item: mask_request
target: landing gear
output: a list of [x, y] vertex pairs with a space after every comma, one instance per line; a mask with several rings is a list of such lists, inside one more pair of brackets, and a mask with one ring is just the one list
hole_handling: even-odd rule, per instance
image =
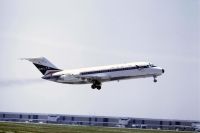
[[92, 84], [91, 87], [93, 89], [97, 88], [99, 91], [101, 89], [101, 85]]
[[97, 88], [99, 91], [101, 88], [101, 82], [100, 82], [96, 80], [92, 82], [94, 83], [91, 85], [92, 90], [93, 89]]
[[92, 86], [91, 84], [91, 88], [94, 89], [97, 87], [93, 84]]
[[155, 84], [157, 82], [157, 78], [156, 80], [157, 76], [153, 76], [154, 80], [153, 80]]
[[99, 86], [95, 87], [99, 90], [101, 89], [101, 86]]

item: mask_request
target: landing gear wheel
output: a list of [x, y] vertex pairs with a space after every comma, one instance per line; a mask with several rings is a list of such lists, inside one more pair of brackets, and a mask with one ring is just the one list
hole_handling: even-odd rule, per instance
[[153, 80], [155, 84], [157, 81], [156, 76], [153, 76], [154, 80]]
[[100, 90], [101, 88], [101, 82], [100, 82], [96, 80], [94, 80], [92, 85], [91, 86], [92, 89], [98, 88], [96, 89]]
[[99, 90], [101, 89], [101, 86], [99, 86], [95, 87]]
[[91, 84], [91, 88], [94, 89], [97, 87], [93, 84], [92, 86]]

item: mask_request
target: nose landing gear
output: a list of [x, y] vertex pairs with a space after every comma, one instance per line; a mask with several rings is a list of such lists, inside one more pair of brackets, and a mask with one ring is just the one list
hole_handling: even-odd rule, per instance
[[155, 84], [157, 82], [157, 78], [156, 80], [157, 76], [153, 76], [154, 80], [153, 80]]

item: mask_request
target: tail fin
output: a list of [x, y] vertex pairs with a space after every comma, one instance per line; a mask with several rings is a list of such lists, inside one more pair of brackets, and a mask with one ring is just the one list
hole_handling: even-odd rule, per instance
[[44, 57], [40, 57], [38, 58], [24, 58], [22, 59], [27, 60], [33, 63], [42, 74], [45, 75], [49, 73], [47, 72], [56, 72], [61, 70], [59, 69], [50, 62]]

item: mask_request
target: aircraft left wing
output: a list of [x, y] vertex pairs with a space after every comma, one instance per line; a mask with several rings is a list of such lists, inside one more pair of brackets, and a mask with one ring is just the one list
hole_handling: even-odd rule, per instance
[[106, 74], [100, 74], [98, 75], [74, 75], [74, 77], [79, 78], [83, 80], [87, 80], [87, 81], [92, 83], [94, 81], [99, 81], [100, 82], [104, 80], [108, 80], [111, 79], [110, 76], [109, 76]]

